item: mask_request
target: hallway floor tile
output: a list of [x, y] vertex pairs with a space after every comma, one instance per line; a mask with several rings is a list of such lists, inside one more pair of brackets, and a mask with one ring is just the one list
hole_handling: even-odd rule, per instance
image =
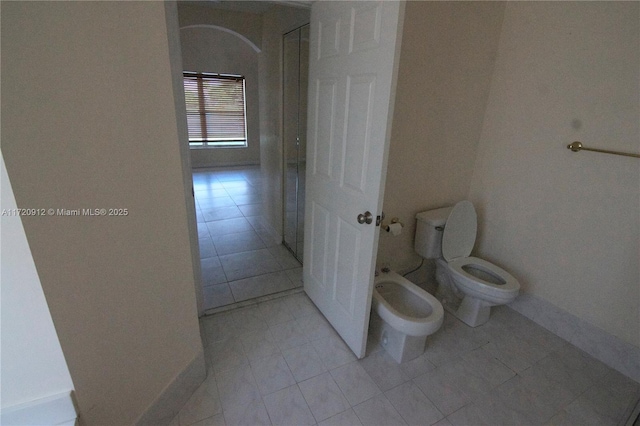
[[193, 178], [205, 304], [204, 311], [302, 286], [301, 277], [301, 265], [285, 247], [279, 244], [269, 232], [262, 216], [262, 202], [263, 184], [259, 166], [245, 166], [193, 170]]

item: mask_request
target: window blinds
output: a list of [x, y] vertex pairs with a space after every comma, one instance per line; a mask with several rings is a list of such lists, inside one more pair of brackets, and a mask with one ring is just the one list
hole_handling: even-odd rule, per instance
[[246, 146], [245, 79], [241, 76], [234, 76], [185, 72], [183, 77], [185, 93], [189, 139], [190, 144], [214, 146], [226, 145], [235, 146]]

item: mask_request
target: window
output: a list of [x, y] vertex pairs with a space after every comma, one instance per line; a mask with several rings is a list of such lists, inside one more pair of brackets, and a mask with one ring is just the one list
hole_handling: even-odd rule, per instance
[[185, 93], [189, 142], [190, 147], [196, 148], [219, 147], [247, 147], [246, 129], [245, 80], [243, 76], [204, 73], [184, 72], [183, 78]]

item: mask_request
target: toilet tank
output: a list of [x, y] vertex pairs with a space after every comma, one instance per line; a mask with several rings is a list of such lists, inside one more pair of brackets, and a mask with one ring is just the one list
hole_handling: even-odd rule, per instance
[[421, 256], [426, 259], [436, 259], [442, 256], [442, 232], [452, 207], [445, 207], [418, 213], [416, 216], [416, 228], [414, 250]]

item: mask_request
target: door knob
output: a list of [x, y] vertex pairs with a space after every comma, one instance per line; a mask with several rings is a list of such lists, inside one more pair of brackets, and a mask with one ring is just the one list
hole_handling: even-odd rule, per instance
[[363, 214], [359, 214], [357, 217], [357, 219], [358, 223], [363, 224], [371, 224], [373, 220], [373, 216], [370, 211], [367, 211]]

